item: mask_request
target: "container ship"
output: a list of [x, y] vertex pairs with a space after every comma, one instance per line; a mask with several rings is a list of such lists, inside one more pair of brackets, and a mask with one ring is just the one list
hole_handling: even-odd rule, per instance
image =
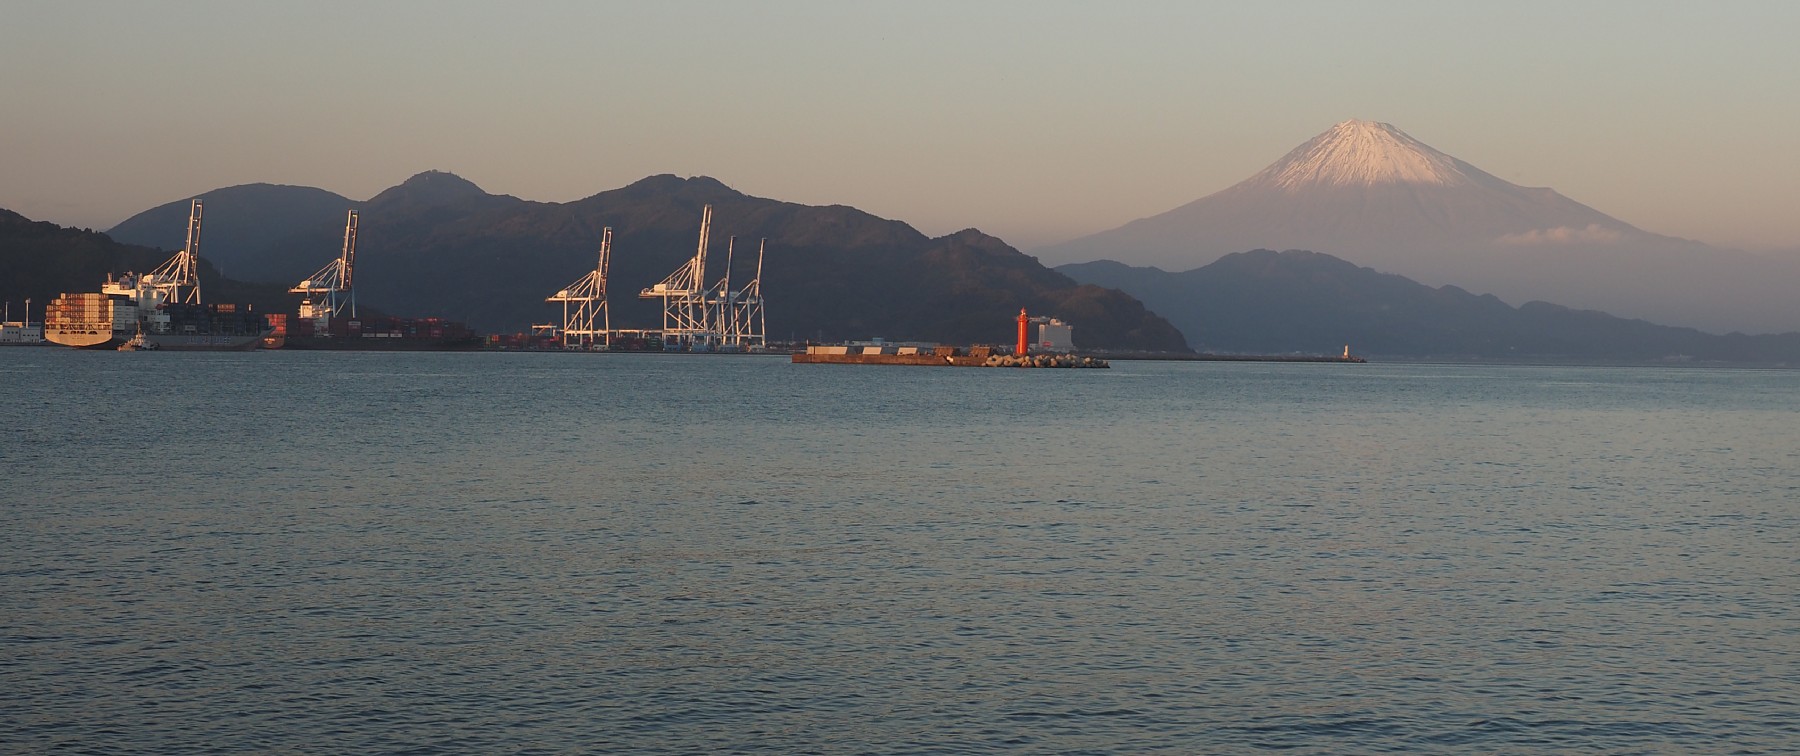
[[52, 343], [76, 348], [115, 349], [141, 335], [139, 342], [151, 349], [186, 350], [245, 350], [257, 348], [269, 329], [249, 305], [164, 303], [149, 305], [136, 292], [130, 275], [110, 283], [102, 293], [65, 293], [51, 303], [45, 315], [45, 338]]
[[483, 339], [464, 324], [435, 317], [424, 318], [365, 317], [358, 319], [332, 318], [289, 319], [283, 314], [268, 315], [274, 330], [264, 345], [273, 348], [304, 350], [371, 350], [394, 351], [410, 350], [435, 351], [481, 349], [484, 344]]
[[198, 269], [198, 249], [203, 205], [197, 198], [192, 202], [186, 247], [149, 274], [127, 273], [115, 280], [110, 275], [100, 292], [64, 293], [50, 304], [44, 315], [44, 336], [50, 343], [77, 348], [115, 349], [129, 343], [143, 349], [193, 350], [247, 350], [257, 348], [270, 329], [250, 305], [202, 303]]

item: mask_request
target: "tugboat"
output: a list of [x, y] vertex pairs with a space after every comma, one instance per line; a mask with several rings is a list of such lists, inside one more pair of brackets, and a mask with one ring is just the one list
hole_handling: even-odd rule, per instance
[[138, 332], [129, 340], [121, 344], [116, 348], [120, 351], [153, 351], [159, 348], [158, 344], [146, 339], [140, 325]]

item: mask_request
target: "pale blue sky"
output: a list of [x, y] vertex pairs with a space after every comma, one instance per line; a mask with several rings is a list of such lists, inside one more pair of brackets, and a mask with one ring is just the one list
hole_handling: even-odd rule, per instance
[[39, 219], [103, 229], [142, 209], [221, 186], [254, 182], [314, 185], [362, 200], [422, 169], [451, 170], [494, 192], [547, 201], [569, 201], [656, 173], [713, 176], [747, 193], [810, 204], [850, 204], [938, 235], [973, 225], [1027, 249], [1158, 213], [1232, 185], [1334, 123], [1351, 117], [1390, 122], [1425, 142], [1515, 183], [1549, 187], [1648, 230], [1730, 246], [1800, 248], [1800, 3], [1786, 2], [734, 2], [112, 2], [0, 0], [0, 205]]

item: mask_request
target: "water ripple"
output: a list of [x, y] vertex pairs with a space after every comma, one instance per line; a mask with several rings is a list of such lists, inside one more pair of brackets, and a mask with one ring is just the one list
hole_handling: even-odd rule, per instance
[[[1800, 429], [1792, 403], [1800, 378], [1787, 372], [1399, 366], [1126, 365], [1084, 376], [996, 375], [982, 371], [815, 371], [764, 358], [664, 359], [657, 356], [248, 354], [129, 362], [43, 352], [8, 375], [36, 375], [6, 407], [0, 459], [31, 461], [8, 471], [0, 569], [0, 749], [31, 752], [734, 753], [1537, 752], [1778, 752], [1800, 743], [1799, 551]], [[172, 428], [153, 449], [117, 424], [116, 407], [132, 407], [132, 428]], [[206, 385], [204, 398], [166, 388]]]

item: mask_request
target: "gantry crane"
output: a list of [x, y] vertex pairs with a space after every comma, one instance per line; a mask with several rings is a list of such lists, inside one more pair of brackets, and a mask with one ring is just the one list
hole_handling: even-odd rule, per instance
[[663, 339], [666, 346], [683, 345], [690, 349], [710, 347], [717, 335], [709, 323], [708, 291], [703, 282], [712, 211], [712, 205], [704, 205], [698, 247], [695, 256], [660, 282], [639, 292], [642, 299], [663, 299]]
[[156, 295], [153, 300], [157, 303], [202, 304], [201, 287], [198, 271], [199, 250], [203, 209], [202, 200], [195, 198], [191, 202], [186, 244], [184, 248], [152, 272], [140, 278], [139, 287], [154, 291]]
[[564, 348], [608, 348], [611, 344], [610, 314], [607, 304], [607, 280], [611, 249], [612, 229], [608, 227], [603, 229], [597, 267], [567, 287], [546, 298], [546, 302], [561, 302], [563, 306], [562, 340]]
[[736, 346], [761, 348], [766, 346], [766, 327], [763, 295], [761, 288], [761, 279], [767, 238], [760, 240], [755, 276], [746, 286], [733, 294], [730, 306], [731, 339]]
[[707, 291], [707, 322], [716, 341], [725, 348], [734, 349], [765, 346], [763, 301], [760, 285], [766, 238], [760, 243], [755, 277], [741, 289], [732, 289], [731, 282], [735, 237], [731, 237], [728, 242], [726, 271], [718, 283]]
[[342, 250], [340, 256], [309, 278], [290, 288], [288, 292], [302, 294], [304, 298], [298, 312], [299, 319], [313, 321], [315, 334], [325, 335], [330, 333], [330, 320], [339, 315], [347, 306], [351, 318], [357, 317], [352, 277], [356, 248], [358, 213], [351, 209], [347, 214]]

